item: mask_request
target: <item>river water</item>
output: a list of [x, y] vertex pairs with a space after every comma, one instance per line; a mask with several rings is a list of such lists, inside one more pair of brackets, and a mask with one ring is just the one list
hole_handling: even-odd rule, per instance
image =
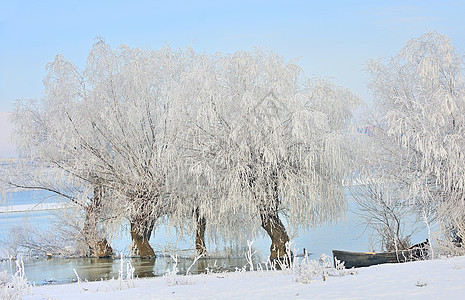
[[[331, 255], [333, 249], [356, 251], [366, 251], [371, 250], [368, 233], [364, 229], [355, 213], [356, 207], [349, 194], [348, 210], [344, 219], [332, 224], [325, 224], [309, 230], [293, 233], [293, 239], [296, 254], [301, 253], [303, 248], [310, 254], [310, 258], [317, 259], [323, 253]], [[120, 257], [114, 259], [74, 258], [66, 259], [53, 257], [49, 259], [29, 257], [24, 259], [25, 272], [28, 280], [37, 285], [77, 281], [76, 272], [81, 280], [91, 281], [105, 279], [117, 278], [121, 265]], [[0, 263], [0, 271], [6, 270], [10, 273], [14, 272], [15, 262], [8, 259], [8, 235], [14, 226], [22, 226], [27, 222], [30, 226], [45, 230], [50, 227], [56, 217], [52, 210], [28, 210], [18, 212], [0, 213], [0, 255], [3, 259]], [[244, 254], [248, 247], [236, 248], [232, 252], [226, 250], [227, 246], [223, 245], [206, 246], [211, 253], [225, 253], [230, 252], [230, 255], [217, 255], [199, 260], [193, 265], [193, 257], [181, 254], [178, 258], [177, 268], [180, 274], [185, 274], [190, 267], [190, 274], [205, 273], [207, 269], [215, 272], [226, 271], [233, 271], [237, 268], [241, 268], [248, 264]], [[124, 272], [126, 272], [128, 260], [135, 269], [135, 276], [140, 277], [163, 276], [168, 270], [173, 268], [173, 258], [167, 253], [158, 253], [158, 257], [154, 259], [124, 259]], [[38, 203], [55, 203], [56, 199], [50, 197], [47, 193], [36, 191], [23, 191], [10, 194], [6, 202], [3, 198], [0, 207], [21, 205], [25, 207]], [[172, 240], [176, 240], [175, 249], [193, 249], [194, 240], [190, 237], [174, 238], [161, 228], [156, 233], [150, 242], [156, 245], [154, 249], [174, 246]], [[255, 263], [263, 262], [268, 257], [271, 240], [267, 236], [254, 240], [253, 249], [257, 253], [252, 257]], [[113, 248], [119, 252], [128, 253], [130, 241], [129, 234], [123, 235], [117, 240], [112, 242]], [[426, 237], [425, 232], [421, 232], [412, 237], [412, 243], [424, 241]]]

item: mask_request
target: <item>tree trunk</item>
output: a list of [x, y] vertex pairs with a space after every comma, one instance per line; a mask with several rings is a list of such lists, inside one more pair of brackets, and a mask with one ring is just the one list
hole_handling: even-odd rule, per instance
[[196, 215], [196, 230], [195, 247], [197, 256], [202, 255], [206, 255], [207, 253], [205, 239], [206, 220], [204, 216], [200, 217], [200, 216], [198, 208], [197, 208], [195, 213]]
[[[270, 247], [270, 259], [279, 259], [283, 258], [287, 256], [286, 245], [289, 241], [289, 237], [287, 233], [286, 229], [283, 223], [281, 222], [278, 211], [280, 201], [279, 200], [278, 186], [277, 177], [276, 173], [273, 173], [271, 182], [272, 186], [272, 193], [270, 201], [267, 204], [266, 202], [261, 204], [261, 210], [260, 214], [261, 220], [261, 225], [265, 230], [271, 239], [272, 243]], [[290, 254], [292, 255], [292, 251]]]
[[265, 230], [271, 239], [272, 243], [270, 247], [270, 259], [282, 258], [287, 255], [286, 248], [286, 243], [290, 241], [285, 227], [281, 221], [277, 212], [275, 211], [267, 211], [261, 213], [261, 225]]
[[101, 214], [101, 201], [103, 197], [103, 189], [98, 186], [94, 188], [94, 196], [90, 205], [86, 209], [86, 217], [82, 231], [85, 241], [89, 249], [88, 255], [91, 257], [100, 257], [98, 258], [113, 256], [113, 250], [106, 238], [102, 237], [101, 233], [98, 229], [98, 220]]
[[148, 220], [136, 219], [131, 222], [131, 235], [132, 239], [135, 244], [136, 249], [133, 249], [133, 255], [138, 254], [142, 258], [151, 258], [156, 257], [155, 253], [149, 242], [155, 222], [152, 220]]
[[89, 249], [88, 255], [91, 257], [100, 257], [98, 258], [108, 257], [113, 255], [113, 250], [106, 238], [101, 237], [98, 231], [97, 226], [97, 220], [96, 216], [92, 213], [87, 213], [85, 222], [83, 228], [82, 233], [84, 237], [86, 243]]

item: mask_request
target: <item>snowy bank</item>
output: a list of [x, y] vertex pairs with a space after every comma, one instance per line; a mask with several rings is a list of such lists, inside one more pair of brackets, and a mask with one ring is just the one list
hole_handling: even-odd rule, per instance
[[96, 282], [84, 282], [71, 284], [33, 287], [30, 294], [23, 299], [174, 299], [288, 299], [292, 298], [311, 299], [335, 299], [339, 298], [352, 299], [440, 299], [463, 299], [465, 292], [465, 256], [438, 260], [381, 265], [357, 269], [357, 274], [338, 277], [326, 277], [324, 282], [322, 276], [316, 277], [307, 284], [296, 282], [294, 275], [286, 271], [261, 271], [241, 273], [231, 273], [185, 276], [178, 277], [177, 285], [170, 285], [171, 281], [164, 277], [149, 278], [134, 280], [134, 288], [128, 288], [127, 282], [122, 283], [117, 280]]
[[70, 203], [38, 203], [36, 204], [28, 204], [20, 205], [6, 206], [0, 207], [0, 213], [26, 212], [30, 211], [34, 211], [53, 210], [62, 209], [70, 207]]

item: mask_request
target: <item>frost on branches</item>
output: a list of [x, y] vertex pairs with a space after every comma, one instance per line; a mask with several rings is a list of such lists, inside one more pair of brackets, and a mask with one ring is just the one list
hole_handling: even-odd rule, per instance
[[[285, 255], [285, 244], [289, 239], [282, 217], [293, 227], [307, 227], [337, 218], [344, 212], [345, 204], [342, 180], [350, 174], [351, 141], [348, 137], [347, 128], [358, 100], [355, 95], [322, 79], [304, 80], [298, 66], [281, 58], [272, 52], [255, 51], [212, 55], [195, 53], [192, 49], [176, 50], [166, 47], [159, 50], [132, 49], [124, 45], [114, 50], [101, 40], [92, 47], [84, 70], [79, 68], [61, 56], [48, 65], [48, 74], [44, 80], [45, 96], [39, 101], [23, 100], [18, 103], [14, 118], [17, 128], [15, 140], [23, 158], [22, 168], [11, 170], [7, 180], [12, 185], [43, 188], [65, 196], [85, 210], [82, 232], [92, 255], [103, 256], [111, 254], [111, 234], [129, 220], [131, 236], [141, 257], [155, 256], [149, 241], [157, 222], [167, 222], [178, 228], [189, 228], [196, 237], [196, 250], [202, 255], [205, 251], [205, 234], [221, 235], [228, 239], [239, 239], [238, 233], [263, 228], [272, 239], [271, 258]], [[20, 169], [34, 170], [30, 180], [25, 180]]]
[[[15, 118], [18, 129], [16, 141], [25, 154], [24, 158], [69, 179], [71, 185], [79, 185], [88, 193], [81, 203], [87, 212], [82, 234], [89, 238], [96, 236], [95, 231], [109, 231], [114, 232], [125, 219], [129, 220], [132, 237], [142, 257], [154, 256], [154, 252], [149, 243], [154, 222], [170, 209], [166, 194], [165, 182], [167, 169], [175, 152], [170, 150], [169, 110], [164, 93], [172, 74], [176, 74], [176, 65], [169, 62], [170, 50], [153, 52], [122, 47], [115, 52], [100, 40], [93, 47], [88, 58], [86, 68], [81, 70], [60, 56], [48, 65], [48, 74], [45, 79], [45, 97], [37, 104], [19, 103]], [[106, 249], [106, 240], [104, 236], [95, 243], [89, 243], [90, 250], [103, 248], [105, 254], [111, 254], [111, 249]], [[27, 117], [29, 112], [34, 113], [35, 118]]]
[[369, 166], [369, 176], [390, 185], [400, 198], [407, 199], [422, 211], [433, 211], [446, 237], [450, 236], [458, 244], [465, 235], [465, 212], [464, 208], [465, 168], [464, 161], [465, 145], [463, 141], [465, 126], [465, 89], [463, 80], [464, 62], [462, 53], [458, 53], [447, 37], [431, 31], [420, 38], [410, 40], [398, 55], [385, 62], [370, 60], [367, 68], [372, 77], [370, 86], [374, 93], [376, 101], [375, 105], [377, 134], [371, 139], [372, 145]]
[[224, 234], [235, 235], [239, 221], [250, 223], [247, 227], [256, 230], [260, 225], [271, 238], [271, 258], [285, 255], [285, 243], [290, 240], [281, 218], [285, 216], [289, 225], [304, 227], [335, 219], [344, 211], [345, 205], [344, 195], [341, 184], [349, 169], [349, 142], [346, 129], [358, 99], [349, 91], [336, 87], [324, 80], [301, 81], [300, 69], [296, 64], [284, 62], [277, 54], [257, 50], [253, 52], [238, 52], [231, 55], [218, 55], [198, 58], [192, 67], [195, 71], [187, 74], [179, 89], [180, 94], [173, 98], [179, 108], [179, 118], [183, 120], [179, 131], [181, 144], [178, 149], [184, 149], [183, 164], [188, 167], [181, 174], [185, 183], [177, 187], [191, 186], [185, 192], [190, 193], [195, 205], [208, 224], [216, 225]]

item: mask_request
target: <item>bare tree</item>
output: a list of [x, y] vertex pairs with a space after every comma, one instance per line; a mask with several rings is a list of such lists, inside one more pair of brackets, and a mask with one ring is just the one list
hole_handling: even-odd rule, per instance
[[380, 246], [381, 250], [392, 251], [407, 249], [411, 246], [411, 240], [412, 236], [424, 228], [423, 221], [418, 213], [416, 206], [409, 204], [395, 196], [396, 190], [392, 185], [384, 184], [369, 183], [364, 185], [354, 185], [350, 187], [351, 193], [357, 204], [356, 213], [367, 230], [371, 231], [371, 238]]

